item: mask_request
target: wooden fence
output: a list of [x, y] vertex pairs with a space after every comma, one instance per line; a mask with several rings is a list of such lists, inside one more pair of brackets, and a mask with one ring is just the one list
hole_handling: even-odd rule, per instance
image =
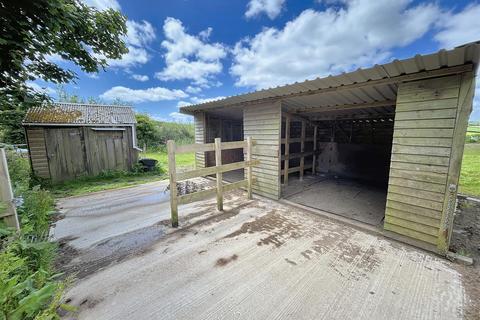
[[15, 228], [15, 229], [19, 230], [19, 223], [14, 202], [13, 192], [11, 187], [11, 183], [9, 174], [8, 169], [5, 151], [3, 148], [0, 148], [0, 206], [5, 207], [0, 212], [0, 218], [2, 218], [6, 226]]
[[[284, 169], [280, 172], [284, 177], [284, 184], [288, 186], [289, 174], [292, 173], [299, 172], [299, 177], [302, 181], [304, 174], [304, 170], [312, 169], [312, 174], [315, 174], [316, 168], [315, 169], [318, 152], [317, 145], [317, 136], [318, 126], [314, 125], [313, 137], [306, 137], [306, 128], [307, 120], [300, 118], [299, 119], [288, 113], [285, 113], [285, 137], [280, 142], [285, 145], [284, 152], [280, 159], [284, 162]], [[300, 138], [290, 138], [290, 128], [292, 120], [299, 121], [301, 122], [301, 134]], [[300, 153], [290, 153], [290, 143], [300, 143]], [[296, 167], [289, 167], [289, 163], [291, 159], [297, 159], [300, 158], [300, 165]], [[313, 142], [313, 150], [305, 152], [305, 142]], [[309, 156], [313, 156], [312, 164], [305, 164], [305, 157]]]
[[[193, 144], [180, 146], [176, 146], [173, 140], [167, 141], [168, 159], [170, 186], [171, 221], [173, 227], [178, 227], [178, 205], [192, 202], [200, 200], [212, 195], [216, 194], [217, 198], [217, 210], [223, 211], [223, 192], [234, 190], [240, 188], [247, 187], [248, 199], [252, 199], [252, 185], [254, 181], [252, 174], [252, 167], [259, 164], [259, 160], [252, 160], [252, 147], [254, 142], [250, 136], [244, 141], [224, 142], [222, 143], [220, 138], [216, 138], [214, 143], [198, 144]], [[208, 151], [215, 151], [215, 166], [203, 168], [198, 168], [191, 171], [176, 173], [176, 167], [175, 154], [194, 152], [206, 152]], [[206, 176], [216, 174], [216, 186], [209, 189], [183, 195], [177, 195], [177, 181]], [[236, 149], [241, 148], [246, 149], [246, 161], [235, 162], [223, 165], [221, 154], [222, 150]], [[246, 179], [236, 182], [227, 184], [223, 184], [221, 175], [225, 172], [241, 169], [247, 169]]]

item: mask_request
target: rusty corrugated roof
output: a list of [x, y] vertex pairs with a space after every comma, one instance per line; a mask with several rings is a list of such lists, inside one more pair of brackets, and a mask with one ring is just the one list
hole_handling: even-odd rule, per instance
[[100, 105], [68, 103], [54, 103], [53, 105], [47, 106], [34, 107], [28, 110], [23, 122], [25, 124], [59, 124], [85, 125], [92, 124], [107, 125], [132, 124], [136, 124], [135, 114], [132, 108], [128, 106]]
[[[220, 108], [268, 99], [282, 99], [287, 106], [297, 109], [325, 106], [325, 107], [349, 104], [371, 103], [396, 98], [396, 85], [380, 85], [340, 92], [321, 93], [314, 95], [313, 91], [329, 88], [341, 87], [347, 85], [359, 83], [366, 83], [370, 81], [397, 77], [403, 75], [413, 74], [423, 71], [429, 71], [472, 63], [476, 69], [480, 55], [480, 41], [466, 44], [450, 50], [443, 49], [435, 53], [424, 55], [416, 55], [410, 59], [397, 60], [381, 65], [376, 65], [372, 67], [338, 75], [315, 79], [256, 91], [198, 104], [181, 107], [180, 112], [190, 114], [196, 112]], [[289, 96], [304, 93], [304, 96], [293, 97]]]

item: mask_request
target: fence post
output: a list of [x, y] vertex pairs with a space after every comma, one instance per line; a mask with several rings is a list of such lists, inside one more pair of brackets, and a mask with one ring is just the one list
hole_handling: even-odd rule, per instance
[[247, 167], [247, 175], [248, 187], [247, 191], [248, 199], [252, 199], [252, 171], [253, 169], [251, 164], [252, 158], [252, 137], [250, 136], [248, 137], [247, 138], [247, 162], [248, 160], [249, 164]]
[[289, 158], [290, 138], [290, 115], [286, 113], [285, 120], [285, 145], [284, 158], [285, 156], [284, 165], [284, 184], [288, 186], [289, 170]]
[[8, 168], [5, 151], [3, 148], [0, 148], [0, 201], [6, 205], [6, 210], [4, 213], [0, 213], [0, 217], [4, 219], [5, 224], [9, 227], [14, 227], [17, 231], [21, 229], [20, 228], [17, 214], [14, 202], [13, 192], [11, 187], [11, 183], [9, 175]]
[[316, 169], [317, 151], [317, 135], [318, 127], [316, 124], [314, 127], [313, 144], [313, 152], [314, 150], [313, 156], [312, 171], [312, 175], [315, 175], [316, 173]]
[[305, 151], [305, 144], [306, 128], [306, 124], [305, 120], [302, 120], [301, 123], [301, 151], [302, 155], [300, 159], [300, 181], [302, 181], [304, 176], [304, 168], [305, 158], [303, 154]]
[[167, 140], [168, 162], [169, 173], [170, 191], [170, 199], [171, 215], [171, 219], [172, 227], [178, 227], [178, 206], [177, 197], [176, 174], [175, 151], [175, 142], [172, 140]]
[[[217, 204], [217, 208], [219, 211], [223, 211], [223, 202], [222, 173], [217, 171], [216, 176], [216, 182]], [[221, 154], [222, 156], [221, 147], [221, 138], [215, 138], [215, 164], [217, 167], [222, 165], [222, 161]]]

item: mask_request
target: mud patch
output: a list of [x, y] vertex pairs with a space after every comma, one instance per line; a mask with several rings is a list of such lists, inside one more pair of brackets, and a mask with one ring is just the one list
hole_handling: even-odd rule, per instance
[[453, 234], [452, 235], [450, 250], [457, 253], [471, 257], [478, 262], [480, 259], [480, 200], [459, 196], [457, 209], [454, 220]]
[[225, 236], [224, 238], [233, 238], [243, 234], [263, 233], [267, 233], [268, 236], [260, 239], [256, 244], [260, 246], [265, 245], [272, 245], [278, 248], [284, 244], [289, 239], [296, 239], [302, 236], [305, 229], [301, 224], [295, 223], [281, 214], [275, 209], [269, 211], [266, 215], [260, 217], [251, 222], [246, 222], [237, 230]]
[[238, 258], [239, 257], [235, 254], [234, 253], [231, 257], [227, 258], [221, 258], [217, 260], [215, 265], [218, 267], [222, 267], [228, 264], [233, 261], [237, 260]]

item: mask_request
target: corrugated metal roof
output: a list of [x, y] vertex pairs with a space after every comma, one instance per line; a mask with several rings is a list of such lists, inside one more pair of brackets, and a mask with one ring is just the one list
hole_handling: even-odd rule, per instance
[[55, 103], [49, 106], [34, 107], [28, 110], [23, 122], [25, 124], [58, 124], [85, 125], [92, 124], [107, 125], [132, 124], [136, 124], [135, 114], [132, 108], [127, 106], [101, 105], [67, 103]]
[[[365, 83], [374, 80], [386, 79], [426, 71], [431, 71], [443, 68], [459, 66], [467, 64], [474, 64], [475, 71], [479, 62], [480, 50], [480, 41], [478, 41], [457, 47], [451, 50], [441, 50], [432, 54], [422, 55], [418, 54], [411, 58], [402, 60], [397, 60], [381, 65], [376, 65], [372, 67], [338, 75], [319, 78], [252, 92], [200, 104], [191, 105], [180, 108], [181, 112], [189, 114], [208, 109], [218, 108], [266, 99], [282, 99], [287, 107], [297, 110], [325, 106], [336, 106], [344, 104], [357, 104], [396, 99], [397, 84], [384, 84], [361, 87], [340, 92], [316, 93], [308, 94], [308, 91], [339, 87], [352, 84]], [[288, 95], [306, 93], [305, 95], [290, 97]]]

